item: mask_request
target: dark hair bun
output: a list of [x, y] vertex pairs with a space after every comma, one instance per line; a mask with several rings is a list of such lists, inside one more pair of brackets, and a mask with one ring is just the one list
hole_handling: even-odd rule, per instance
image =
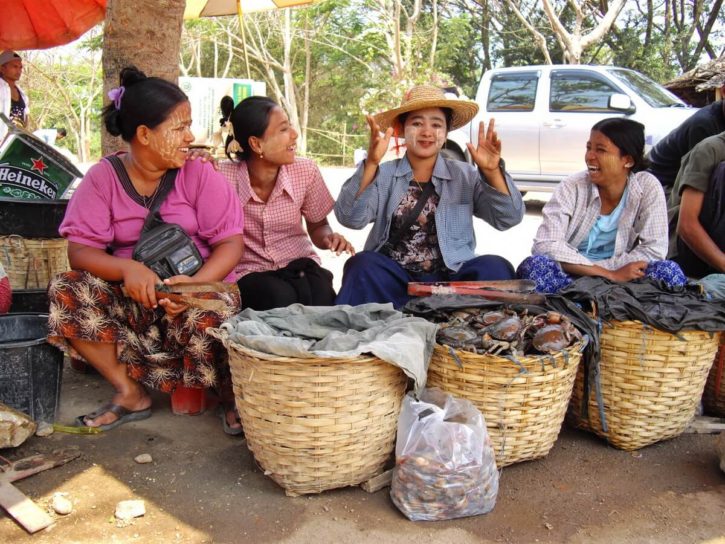
[[120, 84], [126, 87], [134, 84], [140, 81], [147, 79], [146, 74], [132, 65], [126, 67], [121, 70], [120, 75]]
[[229, 119], [231, 114], [234, 109], [234, 102], [232, 97], [228, 96], [224, 96], [221, 100], [220, 105], [220, 110], [222, 114], [222, 118], [220, 120], [220, 125], [223, 126]]

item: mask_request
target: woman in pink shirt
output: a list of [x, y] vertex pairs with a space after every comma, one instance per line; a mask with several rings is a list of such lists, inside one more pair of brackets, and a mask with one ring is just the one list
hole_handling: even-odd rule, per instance
[[[165, 223], [178, 223], [194, 242], [204, 262], [192, 277], [179, 275], [163, 280], [168, 285], [192, 281], [218, 281], [227, 278], [243, 252], [243, 213], [228, 183], [206, 162], [185, 160], [192, 140], [190, 104], [185, 94], [174, 84], [159, 78], [149, 77], [132, 67], [121, 70], [121, 86], [108, 93], [112, 101], [102, 112], [107, 132], [128, 142], [129, 151], [101, 160], [88, 171], [69, 203], [59, 231], [69, 242], [68, 253], [72, 271], [56, 276], [49, 287], [50, 312], [48, 341], [92, 365], [116, 389], [112, 401], [90, 414], [78, 418], [78, 424], [108, 430], [120, 424], [150, 417], [151, 400], [144, 387], [170, 392], [180, 385], [218, 388], [225, 409], [225, 430], [239, 434], [242, 428], [236, 420], [229, 372], [223, 347], [204, 332], [209, 327], [215, 327], [237, 310], [239, 301], [237, 293], [221, 293], [216, 297], [227, 303], [228, 311], [201, 311], [155, 295], [162, 278], [153, 270], [130, 257], [146, 218], [163, 184], [173, 185], [158, 209]], [[110, 161], [117, 159], [117, 171]]]
[[245, 215], [245, 252], [234, 271], [237, 275], [243, 308], [262, 310], [287, 306], [294, 303], [317, 306], [334, 304], [336, 294], [332, 286], [332, 273], [320, 267], [320, 259], [314, 248], [328, 249], [339, 254], [344, 251], [354, 255], [354, 249], [343, 236], [332, 231], [326, 218], [335, 203], [314, 161], [295, 157], [297, 134], [285, 113], [272, 99], [255, 96], [244, 99], [235, 109], [229, 96], [222, 100], [222, 122], [231, 121], [233, 135], [228, 138], [226, 155], [236, 160], [221, 162], [220, 170], [232, 184], [242, 204]]

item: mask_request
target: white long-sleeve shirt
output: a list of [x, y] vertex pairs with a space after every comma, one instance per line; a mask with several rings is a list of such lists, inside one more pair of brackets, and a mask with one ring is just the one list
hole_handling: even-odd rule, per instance
[[[6, 117], [10, 118], [11, 102], [12, 100], [10, 87], [4, 79], [0, 78], [0, 113], [3, 113]], [[29, 101], [27, 95], [17, 84], [16, 86], [25, 104], [25, 122], [27, 125], [27, 120], [29, 108]], [[5, 137], [8, 131], [6, 123], [0, 122], [0, 144]]]

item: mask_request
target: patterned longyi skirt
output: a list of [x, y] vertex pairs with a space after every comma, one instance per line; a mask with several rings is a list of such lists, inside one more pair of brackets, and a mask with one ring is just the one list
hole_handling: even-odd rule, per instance
[[78, 339], [86, 341], [117, 344], [118, 361], [126, 364], [129, 376], [145, 386], [170, 393], [178, 385], [210, 387], [222, 387], [231, 383], [226, 351], [219, 341], [206, 334], [206, 328], [215, 327], [239, 311], [240, 301], [238, 292], [226, 293], [205, 293], [205, 297], [225, 301], [229, 311], [213, 311], [191, 308], [173, 319], [169, 318], [161, 307], [154, 309], [144, 307], [122, 293], [120, 283], [108, 282], [84, 271], [70, 271], [58, 275], [51, 281], [48, 292], [50, 308], [48, 341], [77, 359], [84, 360], [71, 346], [67, 339]]

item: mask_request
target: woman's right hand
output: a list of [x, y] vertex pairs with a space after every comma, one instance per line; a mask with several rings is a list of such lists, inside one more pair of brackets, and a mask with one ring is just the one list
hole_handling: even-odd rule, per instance
[[157, 308], [157, 300], [155, 294], [156, 287], [161, 281], [157, 274], [142, 263], [129, 259], [123, 268], [123, 282], [127, 295], [140, 304], [148, 308]]
[[368, 114], [366, 117], [370, 130], [370, 138], [367, 156], [367, 161], [377, 166], [381, 161], [388, 149], [393, 130], [391, 126], [382, 134], [378, 123], [374, 120], [373, 116]]
[[377, 174], [379, 164], [388, 149], [393, 130], [391, 126], [383, 133], [380, 132], [380, 128], [378, 124], [371, 115], [366, 115], [367, 121], [370, 128], [370, 140], [366, 159], [364, 165], [363, 174], [356, 197], [360, 196], [374, 180]]
[[618, 282], [625, 282], [641, 278], [645, 276], [645, 272], [648, 263], [645, 261], [635, 261], [625, 265], [616, 270], [611, 271], [609, 279]]

